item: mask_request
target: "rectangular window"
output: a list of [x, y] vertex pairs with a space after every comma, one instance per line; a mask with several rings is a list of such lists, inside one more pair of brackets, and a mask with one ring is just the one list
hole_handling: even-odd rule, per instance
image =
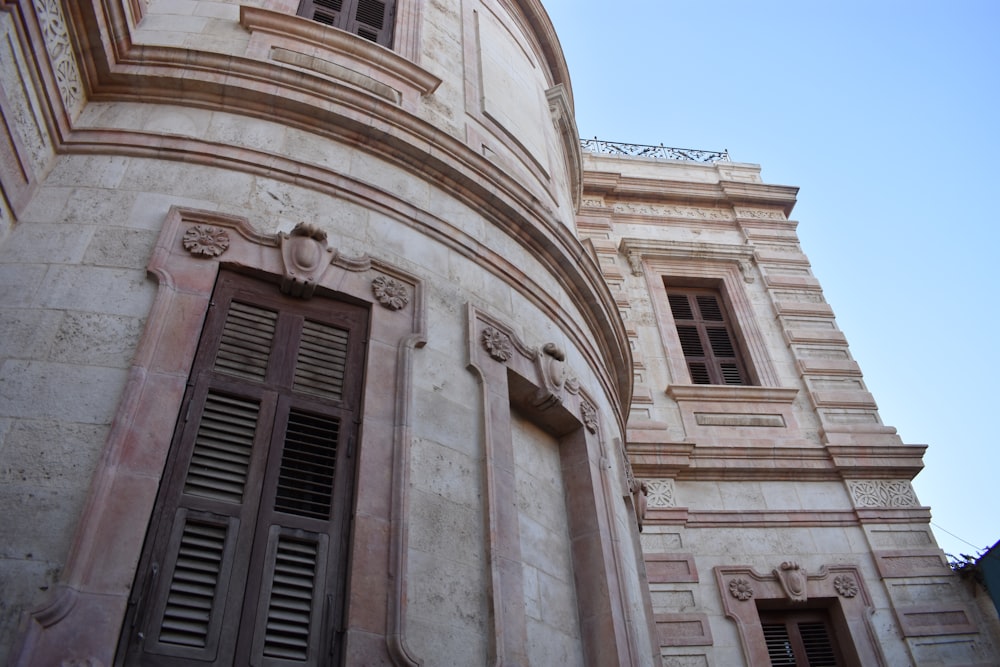
[[687, 367], [693, 384], [746, 385], [751, 383], [735, 337], [731, 317], [728, 313], [718, 290], [707, 288], [674, 288], [667, 286], [668, 300]]
[[275, 285], [223, 272], [214, 291], [138, 571], [117, 665], [274, 665], [339, 664], [338, 635], [344, 630], [343, 599], [352, 496], [355, 434], [361, 396], [368, 312], [361, 307], [320, 298], [304, 301], [282, 296]]
[[384, 46], [392, 48], [392, 30], [395, 12], [395, 0], [301, 0], [297, 14], [321, 23], [347, 31]]

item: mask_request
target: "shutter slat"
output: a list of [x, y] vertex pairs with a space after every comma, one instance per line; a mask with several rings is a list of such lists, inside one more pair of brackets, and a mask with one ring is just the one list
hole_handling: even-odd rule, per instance
[[314, 416], [292, 410], [289, 415], [285, 444], [282, 456], [274, 509], [288, 513], [319, 518], [328, 518], [331, 504], [339, 433], [339, 419]]
[[295, 368], [293, 389], [325, 398], [340, 400], [342, 396], [348, 349], [348, 331], [329, 325], [306, 320], [303, 325], [301, 338]]
[[199, 425], [184, 487], [184, 493], [234, 503], [242, 502], [250, 463], [259, 407], [255, 401], [236, 399], [209, 392], [205, 400], [205, 407]]
[[703, 320], [710, 321], [720, 322], [724, 321], [723, 312], [719, 301], [715, 296], [709, 295], [697, 295], [696, 300], [698, 305], [698, 309]]
[[824, 623], [820, 622], [799, 622], [798, 628], [808, 659], [810, 667], [836, 667], [836, 656], [830, 636]]
[[[213, 606], [223, 565], [223, 559], [227, 534], [227, 526], [188, 519], [185, 524], [180, 537], [179, 553], [168, 589], [166, 602], [158, 633], [160, 642], [195, 647], [205, 647], [209, 633]], [[187, 557], [192, 553], [198, 555], [197, 559]]]
[[309, 658], [310, 631], [317, 570], [318, 551], [316, 543], [290, 539], [280, 535], [276, 547], [275, 562], [270, 597], [267, 610], [263, 652], [265, 656], [303, 661]]
[[796, 662], [786, 624], [762, 624], [766, 644], [772, 667], [796, 667]]
[[277, 320], [277, 312], [232, 300], [227, 314], [215, 362], [215, 370], [224, 373], [262, 382], [265, 377]]

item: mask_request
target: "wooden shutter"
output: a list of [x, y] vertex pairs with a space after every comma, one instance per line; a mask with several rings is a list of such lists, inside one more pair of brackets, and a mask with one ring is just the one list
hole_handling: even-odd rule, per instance
[[272, 285], [225, 273], [220, 276], [201, 340], [133, 592], [116, 664], [153, 665], [336, 665], [339, 652], [336, 640], [343, 625], [343, 599], [353, 478], [352, 455], [361, 394], [367, 314], [363, 308], [317, 298], [309, 302], [282, 297]]
[[772, 667], [837, 667], [844, 664], [827, 613], [823, 610], [802, 610], [804, 611], [770, 612], [761, 614], [761, 625]]
[[717, 384], [740, 385], [748, 384], [748, 377], [733, 336], [732, 329], [720, 295], [717, 291], [708, 289], [668, 289], [667, 295], [683, 353], [693, 384]]
[[324, 24], [342, 29], [387, 47], [392, 47], [392, 29], [394, 22], [396, 0], [302, 0], [299, 7], [298, 14]]

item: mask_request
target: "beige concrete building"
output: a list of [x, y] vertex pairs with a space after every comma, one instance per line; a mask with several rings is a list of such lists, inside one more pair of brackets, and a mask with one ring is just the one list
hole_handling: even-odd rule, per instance
[[540, 0], [0, 0], [0, 653], [17, 666], [204, 665], [712, 665], [990, 665], [1000, 660], [997, 624], [951, 573], [910, 484], [924, 452], [884, 426], [798, 242], [791, 215], [796, 189], [762, 183], [758, 167], [699, 152], [630, 156], [630, 147], [578, 142], [569, 72]]

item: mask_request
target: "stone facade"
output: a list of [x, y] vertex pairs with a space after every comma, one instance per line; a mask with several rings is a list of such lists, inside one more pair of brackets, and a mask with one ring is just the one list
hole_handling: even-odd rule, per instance
[[[327, 553], [327, 544], [253, 514], [251, 530], [189, 490], [188, 432], [199, 427], [203, 365], [224, 286], [249, 284], [281, 313], [320, 313], [347, 306], [365, 316], [355, 417], [338, 444], [347, 455], [342, 558], [309, 579], [306, 620], [285, 632], [308, 648], [290, 664], [767, 665], [759, 613], [801, 606], [827, 610], [853, 664], [990, 664], [999, 646], [937, 549], [909, 480], [919, 471], [923, 446], [904, 445], [879, 415], [795, 237], [794, 188], [762, 184], [757, 166], [725, 162], [703, 164], [582, 154], [576, 133], [569, 76], [551, 25], [538, 0], [394, 1], [387, 47], [298, 15], [299, 0], [0, 0], [0, 508], [0, 650], [15, 665], [271, 663], [281, 544], [259, 536], [274, 533]], [[718, 290], [735, 324], [748, 375], [745, 386], [692, 385], [665, 292], [672, 280]], [[219, 526], [219, 562], [202, 617], [191, 612], [182, 642], [166, 631], [190, 526]], [[249, 470], [286, 440], [253, 435]], [[236, 534], [264, 549], [240, 571]], [[269, 503], [264, 484], [241, 487], [247, 503]], [[157, 535], [177, 534], [181, 551], [159, 548]], [[194, 503], [172, 515], [172, 488]], [[293, 348], [279, 327], [270, 355]]]

